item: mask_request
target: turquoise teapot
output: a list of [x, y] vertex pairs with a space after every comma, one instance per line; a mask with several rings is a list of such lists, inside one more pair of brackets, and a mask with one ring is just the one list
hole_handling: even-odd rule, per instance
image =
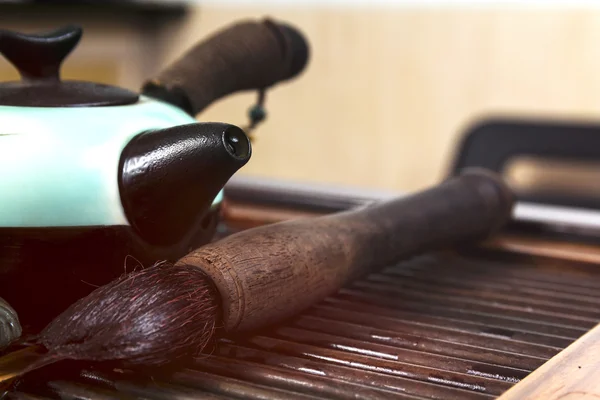
[[60, 66], [82, 37], [82, 28], [69, 26], [44, 34], [25, 34], [0, 30], [0, 52], [20, 73], [21, 81], [0, 83], [0, 295], [18, 312], [22, 322], [38, 328], [75, 300], [131, 269], [142, 268], [158, 261], [173, 261], [212, 239], [218, 224], [224, 186], [230, 177], [248, 162], [252, 153], [250, 140], [242, 128], [227, 123], [197, 122], [196, 115], [214, 101], [235, 91], [258, 90], [260, 103], [250, 111], [254, 124], [264, 118], [262, 104], [266, 88], [298, 75], [308, 60], [308, 47], [302, 35], [295, 28], [266, 19], [262, 21], [243, 21], [218, 32], [194, 47], [153, 79], [147, 80], [139, 93], [119, 87], [91, 82], [61, 80]]

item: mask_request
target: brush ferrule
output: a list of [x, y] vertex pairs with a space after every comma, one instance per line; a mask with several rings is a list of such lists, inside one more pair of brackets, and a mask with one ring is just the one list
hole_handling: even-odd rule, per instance
[[202, 248], [190, 254], [179, 261], [176, 265], [191, 268], [197, 268], [204, 272], [213, 283], [220, 295], [221, 300], [223, 324], [226, 331], [232, 331], [237, 329], [245, 313], [245, 290], [242, 282], [236, 271], [225, 257], [220, 256], [218, 252], [212, 251], [208, 248]]

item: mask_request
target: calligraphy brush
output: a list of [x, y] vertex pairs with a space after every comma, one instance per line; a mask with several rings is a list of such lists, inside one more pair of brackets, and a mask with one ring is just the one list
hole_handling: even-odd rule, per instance
[[200, 248], [171, 265], [163, 263], [134, 272], [96, 290], [70, 307], [49, 324], [36, 339], [37, 345], [0, 359], [0, 374], [5, 379], [59, 360], [120, 361], [131, 366], [158, 366], [202, 351], [219, 326], [227, 333], [242, 332], [267, 326], [297, 314], [336, 291], [353, 279], [420, 252], [482, 239], [500, 229], [510, 218], [514, 201], [512, 193], [498, 176], [486, 170], [471, 169], [432, 188], [407, 196], [321, 217], [288, 221], [246, 230]]

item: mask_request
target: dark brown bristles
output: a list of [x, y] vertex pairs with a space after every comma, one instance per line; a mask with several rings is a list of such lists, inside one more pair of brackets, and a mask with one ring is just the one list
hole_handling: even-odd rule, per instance
[[122, 360], [130, 364], [141, 364], [149, 366], [158, 366], [188, 356], [193, 356], [202, 350], [210, 340], [219, 321], [219, 296], [210, 279], [198, 269], [191, 267], [182, 267], [161, 263], [145, 269], [136, 271], [96, 290], [67, 309], [47, 326], [39, 335], [39, 342], [49, 350], [48, 354], [58, 358], [94, 361]]

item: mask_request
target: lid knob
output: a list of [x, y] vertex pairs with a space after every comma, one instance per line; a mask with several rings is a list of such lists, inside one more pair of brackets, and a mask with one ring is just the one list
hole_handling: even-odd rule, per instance
[[4, 30], [0, 30], [0, 51], [18, 70], [23, 80], [50, 81], [60, 81], [60, 67], [67, 55], [73, 50], [80, 40], [82, 35], [82, 29], [77, 26], [68, 26], [43, 34], [26, 34]]
[[21, 80], [16, 82], [0, 82], [0, 106], [41, 107], [83, 107], [113, 106], [137, 103], [139, 94], [126, 89], [100, 83], [72, 80], [61, 80], [60, 69], [64, 60], [76, 46], [82, 37], [83, 31], [79, 26], [70, 25], [47, 33], [37, 34], [26, 34], [5, 30], [0, 30], [0, 54], [10, 61], [18, 70], [21, 76]]

